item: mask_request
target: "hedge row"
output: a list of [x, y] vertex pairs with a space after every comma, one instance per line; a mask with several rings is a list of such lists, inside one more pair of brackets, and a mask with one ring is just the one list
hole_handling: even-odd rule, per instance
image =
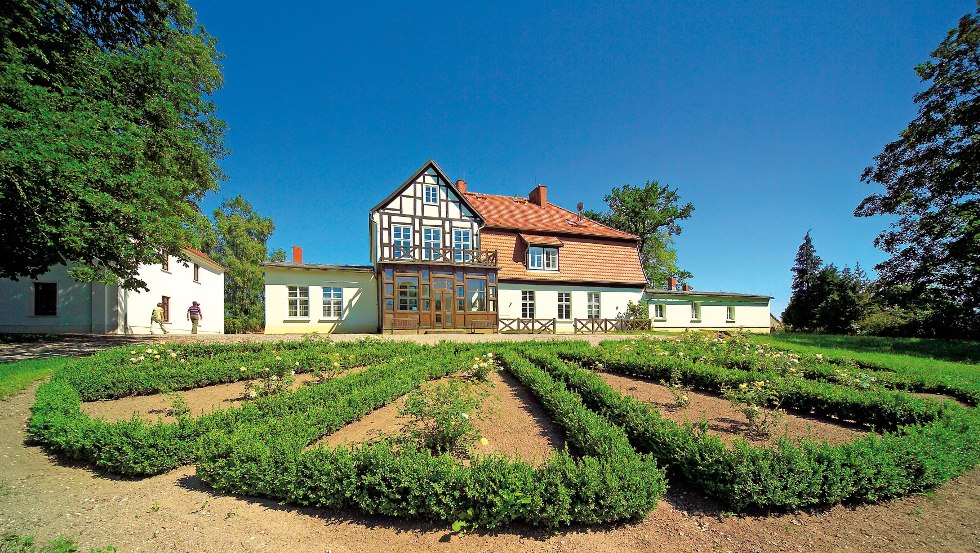
[[[655, 409], [629, 396], [618, 393], [594, 373], [573, 366], [558, 358], [550, 345], [526, 348], [527, 355], [537, 364], [581, 394], [585, 403], [624, 429], [637, 450], [652, 454], [668, 471], [737, 510], [755, 509], [780, 510], [829, 505], [851, 501], [874, 501], [903, 495], [937, 485], [967, 470], [980, 461], [980, 443], [976, 438], [980, 425], [976, 411], [949, 404], [924, 424], [899, 426], [895, 432], [865, 437], [846, 444], [832, 445], [804, 440], [798, 443], [780, 438], [774, 447], [755, 447], [740, 439], [731, 448], [693, 424], [680, 425], [661, 417]], [[711, 383], [710, 377], [725, 374], [715, 371], [698, 372], [704, 383]], [[886, 405], [881, 411], [900, 414]], [[722, 384], [715, 380], [711, 386], [718, 387]]]
[[599, 366], [608, 371], [658, 380], [669, 380], [672, 374], [679, 375], [682, 383], [700, 391], [719, 393], [725, 388], [733, 388], [741, 384], [767, 379], [780, 394], [783, 408], [805, 414], [855, 421], [881, 429], [894, 430], [903, 425], [927, 423], [941, 416], [947, 410], [960, 408], [952, 403], [938, 402], [930, 398], [922, 398], [900, 391], [881, 389], [864, 390], [795, 376], [781, 376], [774, 373], [730, 369], [691, 359], [659, 355], [654, 351], [638, 349], [627, 355], [601, 347], [591, 349], [573, 348], [560, 352], [560, 356], [590, 367]]
[[839, 383], [839, 374], [863, 375], [875, 379], [875, 387], [948, 395], [972, 406], [980, 405], [980, 384], [975, 371], [964, 371], [966, 366], [940, 362], [919, 362], [913, 370], [905, 366], [860, 362], [835, 353], [817, 354], [750, 342], [740, 338], [714, 339], [695, 333], [678, 340], [605, 341], [600, 347], [610, 357], [629, 357], [658, 355], [673, 359], [699, 362], [730, 369], [785, 375], [791, 367], [802, 377], [834, 384]]
[[[532, 525], [552, 527], [576, 523], [598, 523], [640, 518], [653, 510], [666, 489], [664, 474], [650, 457], [635, 453], [624, 433], [585, 407], [580, 398], [533, 365], [508, 351], [499, 351], [506, 368], [529, 387], [568, 435], [569, 442], [583, 456], [575, 457], [567, 451], [560, 452], [538, 467], [497, 456], [478, 456], [467, 467], [448, 456], [434, 456], [426, 450], [396, 447], [384, 440], [358, 447], [330, 449], [319, 447], [304, 451], [307, 440], [294, 434], [293, 428], [316, 426], [315, 420], [275, 420], [263, 425], [240, 428], [230, 433], [213, 432], [205, 436], [197, 464], [198, 476], [218, 490], [264, 496], [302, 505], [356, 509], [365, 513], [420, 518], [492, 528], [518, 521]], [[427, 362], [440, 362], [435, 356], [427, 356]], [[458, 357], [469, 359], [465, 350]]]
[[[218, 490], [270, 497], [303, 505], [354, 508], [366, 513], [413, 517], [487, 527], [517, 522], [550, 527], [578, 523], [599, 523], [639, 518], [651, 512], [665, 492], [665, 475], [651, 456], [637, 454], [623, 432], [583, 405], [580, 398], [528, 361], [505, 349], [499, 353], [510, 372], [532, 389], [567, 434], [572, 450], [559, 452], [540, 466], [496, 456], [480, 456], [467, 465], [448, 457], [383, 441], [352, 448], [308, 448], [309, 444], [387, 404], [429, 380], [451, 374], [470, 364], [473, 356], [487, 351], [476, 346], [445, 344], [429, 347], [378, 343], [327, 345], [323, 343], [215, 346], [180, 348], [150, 347], [161, 359], [130, 361], [132, 348], [122, 348], [102, 354], [99, 359], [73, 363], [39, 388], [28, 427], [31, 437], [52, 451], [114, 473], [136, 476], [154, 475], [193, 462], [201, 479]], [[104, 397], [241, 379], [239, 362], [253, 367], [276, 362], [335, 363], [339, 354], [358, 364], [382, 356], [388, 359], [361, 372], [197, 417], [181, 417], [174, 424], [136, 419], [112, 423], [89, 417], [81, 411], [83, 393]], [[122, 357], [128, 362], [113, 368], [106, 363]], [[180, 362], [180, 358], [208, 359], [208, 363]], [[192, 369], [181, 375], [179, 366]]]
[[252, 379], [262, 374], [263, 369], [295, 370], [298, 374], [318, 369], [340, 370], [373, 364], [422, 351], [424, 347], [413, 343], [365, 339], [352, 342], [336, 342], [328, 340], [311, 340], [295, 342], [220, 344], [144, 344], [105, 350], [89, 357], [72, 361], [59, 373], [79, 394], [84, 401], [89, 401], [174, 391]]
[[[260, 398], [230, 409], [209, 413], [196, 418], [182, 417], [176, 423], [152, 422], [140, 419], [112, 422], [90, 417], [81, 411], [81, 396], [60, 373], [38, 388], [27, 429], [32, 439], [69, 458], [84, 461], [111, 472], [131, 476], [146, 476], [161, 473], [192, 462], [200, 437], [210, 432], [221, 432], [231, 428], [256, 426], [271, 420], [292, 420], [310, 413], [325, 415], [334, 412], [333, 426], [338, 428], [418, 386], [423, 380], [444, 375], [417, 370], [404, 370], [404, 366], [417, 367], [425, 355], [419, 353], [413, 356], [394, 359], [361, 372], [274, 396]], [[295, 427], [292, 432], [309, 442], [315, 440], [320, 427]]]

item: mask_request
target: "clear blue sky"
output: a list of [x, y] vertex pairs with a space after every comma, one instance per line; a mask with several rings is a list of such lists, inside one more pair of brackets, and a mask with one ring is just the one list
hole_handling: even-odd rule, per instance
[[229, 128], [226, 142], [232, 152], [222, 163], [229, 178], [203, 205], [209, 213], [224, 198], [241, 193], [277, 225], [270, 247], [303, 246], [306, 262], [368, 264], [368, 211], [430, 156], [454, 179], [465, 177], [471, 190], [508, 195], [527, 193], [538, 181], [549, 185], [549, 200], [572, 209], [580, 200], [589, 208], [604, 208], [602, 197], [614, 186], [657, 180], [673, 187], [697, 208], [676, 242], [681, 265], [694, 273], [696, 289], [760, 293], [775, 296], [771, 310], [779, 315], [789, 298], [790, 268], [804, 233], [810, 228], [818, 254], [834, 263], [870, 267], [886, 257], [871, 242], [887, 221], [852, 217], [853, 208], [874, 188], [858, 180], [863, 169], [917, 113], [911, 97], [923, 86], [913, 72], [962, 15], [976, 8], [972, 1], [753, 2], [538, 4], [497, 2], [429, 4], [310, 3], [191, 0], [206, 28], [219, 40], [226, 82], [216, 99]]

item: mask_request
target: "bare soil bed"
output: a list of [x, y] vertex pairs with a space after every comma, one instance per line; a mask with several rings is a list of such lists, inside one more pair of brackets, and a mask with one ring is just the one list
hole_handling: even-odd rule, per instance
[[158, 476], [136, 480], [117, 478], [61, 462], [26, 442], [25, 425], [34, 396], [33, 389], [0, 404], [0, 530], [36, 535], [40, 541], [67, 534], [78, 538], [81, 551], [114, 543], [122, 551], [367, 551], [439, 552], [444, 551], [846, 551], [976, 551], [980, 542], [980, 467], [932, 492], [879, 504], [770, 516], [727, 517], [718, 505], [673, 486], [653, 514], [635, 523], [548, 532], [520, 527], [458, 535], [444, 527], [345, 512], [291, 507], [263, 499], [216, 494], [197, 479], [191, 466]]
[[[482, 416], [475, 420], [475, 425], [481, 436], [487, 438], [488, 445], [475, 445], [475, 454], [499, 453], [534, 463], [540, 463], [549, 457], [555, 450], [564, 448], [564, 434], [551, 420], [534, 396], [508, 374], [503, 372], [491, 372], [490, 377], [490, 395], [484, 400]], [[405, 400], [404, 396], [394, 402], [375, 411], [317, 442], [329, 447], [361, 443], [376, 437], [381, 433], [395, 435], [410, 418], [399, 414]], [[433, 385], [446, 379], [426, 384]]]
[[[676, 407], [673, 395], [668, 387], [653, 382], [647, 379], [600, 372], [601, 378], [618, 391], [655, 406], [665, 418], [677, 422], [707, 420], [710, 431], [727, 443], [732, 443], [739, 437], [748, 438], [745, 416], [726, 399], [713, 395], [697, 392], [686, 392], [691, 402], [685, 407]], [[825, 440], [831, 443], [843, 443], [854, 439], [869, 431], [854, 425], [845, 425], [814, 417], [807, 417], [787, 412], [782, 417], [769, 439], [755, 441], [761, 444], [771, 443], [781, 436], [789, 438], [802, 438], [809, 437], [815, 440]]]
[[[81, 407], [83, 412], [93, 417], [106, 419], [111, 422], [130, 419], [134, 416], [153, 421], [176, 422], [176, 418], [170, 414], [170, 408], [173, 398], [171, 394], [155, 394], [143, 396], [133, 396], [103, 401], [84, 402]], [[192, 416], [197, 416], [218, 410], [225, 410], [247, 401], [244, 396], [246, 381], [216, 385], [175, 392], [184, 398]], [[296, 374], [292, 387], [295, 390], [315, 382], [315, 378], [309, 373]], [[367, 367], [359, 367], [338, 373], [336, 377], [357, 373]]]

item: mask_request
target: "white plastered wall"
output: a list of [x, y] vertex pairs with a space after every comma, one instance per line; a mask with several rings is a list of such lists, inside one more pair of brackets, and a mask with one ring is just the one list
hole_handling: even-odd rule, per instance
[[[166, 296], [170, 298], [169, 322], [164, 324], [167, 331], [176, 334], [190, 334], [192, 324], [187, 318], [187, 310], [193, 301], [198, 301], [202, 311], [202, 319], [198, 330], [199, 334], [224, 334], [224, 273], [209, 264], [198, 262], [199, 269], [198, 282], [194, 281], [193, 274], [194, 260], [183, 263], [171, 255], [168, 271], [164, 271], [161, 265], [143, 265], [138, 276], [147, 283], [148, 291], [119, 290], [120, 324], [119, 333], [132, 334], [150, 334], [150, 319], [153, 308]], [[158, 326], [153, 332], [161, 333]]]
[[[373, 272], [312, 268], [308, 269], [265, 267], [265, 278], [266, 334], [309, 333], [373, 333], [378, 331], [378, 312], [377, 283]], [[341, 287], [343, 291], [343, 315], [339, 320], [322, 318], [322, 287]], [[288, 317], [288, 286], [309, 287], [309, 317]]]
[[[178, 334], [190, 333], [191, 325], [186, 319], [186, 310], [194, 299], [200, 302], [204, 316], [199, 333], [219, 334], [224, 332], [223, 272], [209, 264], [199, 263], [199, 282], [193, 282], [193, 261], [186, 267], [171, 256], [169, 272], [163, 272], [160, 265], [142, 265], [138, 277], [145, 281], [150, 290], [141, 292], [122, 290], [120, 286], [78, 282], [71, 278], [65, 266], [56, 266], [36, 279], [0, 280], [0, 332], [75, 333], [106, 333], [149, 334], [151, 309], [165, 296], [169, 296], [171, 308], [170, 322], [164, 325], [168, 331]], [[57, 314], [52, 316], [34, 316], [34, 282], [57, 283]]]
[[[104, 301], [106, 297], [106, 286], [101, 284], [81, 283], [71, 279], [65, 266], [60, 265], [51, 268], [48, 272], [35, 279], [22, 278], [17, 281], [9, 280], [0, 280], [0, 332], [75, 333], [106, 332], [104, 329], [107, 311]], [[56, 315], [48, 316], [34, 316], [34, 282], [57, 284], [57, 307]]]
[[[655, 330], [680, 331], [691, 329], [720, 330], [734, 330], [741, 329], [755, 333], [769, 333], [769, 299], [754, 298], [697, 296], [681, 296], [672, 294], [667, 296], [648, 295], [650, 314]], [[692, 302], [701, 302], [701, 319], [692, 319]], [[665, 316], [662, 320], [655, 317], [655, 304], [665, 305]], [[728, 306], [734, 306], [735, 316], [733, 322], [727, 319], [727, 310]]]
[[499, 318], [504, 319], [522, 317], [522, 291], [535, 291], [535, 319], [558, 319], [558, 292], [571, 292], [571, 319], [556, 321], [557, 333], [570, 333], [574, 331], [572, 320], [578, 318], [583, 319], [588, 317], [588, 292], [600, 292], [600, 318], [614, 319], [625, 314], [628, 302], [641, 302], [643, 292], [642, 288], [631, 288], [573, 285], [543, 284], [501, 283], [499, 287]]

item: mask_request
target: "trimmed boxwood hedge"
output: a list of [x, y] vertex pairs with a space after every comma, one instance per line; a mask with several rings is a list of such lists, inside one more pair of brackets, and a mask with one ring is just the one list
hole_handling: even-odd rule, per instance
[[[157, 348], [142, 360], [132, 361], [131, 348], [122, 348], [72, 363], [39, 388], [28, 427], [32, 438], [54, 451], [116, 473], [134, 476], [154, 475], [193, 462], [201, 479], [219, 490], [270, 497], [302, 505], [354, 508], [365, 513], [415, 517], [487, 527], [517, 522], [550, 527], [575, 523], [597, 523], [641, 518], [653, 510], [665, 491], [665, 476], [652, 456], [636, 453], [623, 431], [584, 406], [579, 396], [520, 356], [504, 348], [497, 352], [504, 366], [533, 391], [567, 434], [574, 452], [560, 451], [539, 467], [497, 456], [479, 456], [468, 465], [421, 450], [395, 450], [385, 441], [352, 448], [306, 448], [309, 444], [407, 393], [425, 381], [450, 374], [469, 364], [473, 354], [487, 351], [460, 345], [421, 346], [379, 342], [329, 345], [318, 343]], [[273, 362], [307, 366], [334, 362], [341, 357], [351, 366], [385, 358], [365, 371], [194, 418], [182, 417], [176, 423], [152, 422], [137, 419], [112, 423], [86, 416], [80, 409], [83, 398], [106, 398], [246, 379]]]
[[[323, 341], [266, 344], [168, 345], [118, 348], [66, 364], [39, 388], [28, 427], [33, 439], [55, 452], [111, 472], [131, 476], [152, 476], [192, 462], [203, 480], [221, 491], [264, 496], [291, 503], [490, 527], [517, 522], [548, 527], [638, 519], [653, 510], [665, 491], [665, 472], [741, 511], [749, 509], [782, 510], [852, 501], [876, 501], [935, 486], [974, 466], [980, 460], [979, 409], [917, 397], [898, 390], [944, 391], [969, 402], [977, 396], [975, 380], [946, 378], [940, 371], [923, 378], [883, 367], [873, 374], [880, 384], [866, 391], [834, 383], [836, 365], [815, 357], [792, 361], [800, 369], [787, 373], [786, 359], [768, 348], [761, 354], [742, 348], [726, 356], [726, 343], [698, 339], [676, 343], [647, 341], [605, 342], [595, 349], [584, 342], [461, 345], [448, 343], [431, 346], [374, 340], [346, 343]], [[309, 445], [431, 380], [451, 374], [492, 350], [503, 367], [529, 388], [568, 437], [569, 447], [538, 466], [498, 456], [481, 456], [466, 464], [422, 450], [395, 447], [387, 441], [333, 449]], [[615, 390], [579, 365], [659, 380], [674, 377], [706, 393], [756, 380], [767, 380], [782, 393], [784, 408], [864, 423], [884, 431], [843, 444], [781, 439], [770, 447], [756, 447], [741, 439], [729, 447], [699, 424], [677, 424], [662, 418], [655, 409]], [[136, 419], [111, 423], [84, 415], [81, 402], [253, 379], [266, 368], [308, 371], [320, 367], [341, 369], [366, 365], [366, 370], [229, 409], [167, 423]]]
[[[862, 392], [850, 388], [796, 378], [781, 379], [772, 374], [732, 370], [688, 360], [634, 351], [634, 357], [605, 355], [603, 348], [590, 349], [581, 345], [543, 344], [524, 346], [524, 351], [535, 363], [582, 395], [585, 403], [623, 428], [638, 451], [653, 454], [671, 474], [738, 510], [754, 509], [779, 510], [828, 505], [850, 501], [876, 501], [936, 486], [974, 466], [980, 460], [979, 421], [976, 411], [950, 402], [939, 402], [890, 391]], [[740, 439], [730, 448], [698, 424], [678, 424], [661, 417], [655, 409], [627, 395], [616, 392], [597, 375], [570, 364], [558, 356], [586, 364], [602, 364], [604, 370], [656, 378], [668, 378], [672, 367], [680, 371], [684, 382], [702, 391], [717, 391], [722, 387], [768, 377], [786, 396], [785, 405], [800, 410], [868, 421], [891, 430], [883, 435], [870, 435], [845, 444], [831, 445], [825, 442], [780, 440], [772, 447], [756, 447]]]

